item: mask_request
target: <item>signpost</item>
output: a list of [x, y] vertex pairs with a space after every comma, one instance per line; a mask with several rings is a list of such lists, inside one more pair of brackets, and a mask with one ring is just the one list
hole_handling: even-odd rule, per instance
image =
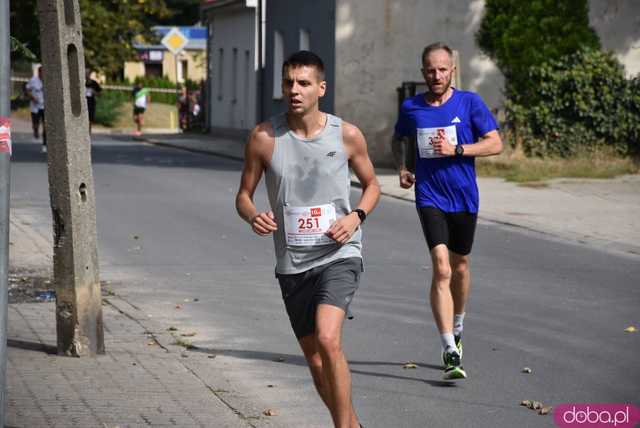
[[184, 49], [188, 42], [188, 38], [176, 27], [173, 27], [163, 38], [161, 42], [174, 56], [176, 74], [176, 84], [178, 84], [178, 58], [180, 54]]

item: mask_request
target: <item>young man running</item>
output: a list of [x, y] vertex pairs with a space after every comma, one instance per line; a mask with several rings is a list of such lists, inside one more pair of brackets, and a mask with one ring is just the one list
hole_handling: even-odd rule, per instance
[[[342, 327], [346, 312], [358, 286], [362, 269], [360, 225], [377, 204], [380, 190], [368, 153], [364, 137], [357, 127], [319, 110], [319, 100], [325, 93], [324, 67], [321, 59], [311, 52], [301, 51], [292, 55], [283, 65], [283, 92], [288, 108], [287, 112], [258, 125], [252, 132], [245, 152], [245, 162], [236, 204], [239, 215], [250, 224], [254, 232], [263, 236], [273, 234], [277, 261], [275, 269], [291, 324], [309, 366], [317, 391], [330, 411], [335, 427], [356, 428], [360, 426], [351, 401], [351, 375], [342, 348]], [[271, 211], [259, 211], [253, 201], [253, 194], [264, 172], [266, 176], [266, 184]], [[356, 208], [352, 210], [349, 202], [350, 184], [350, 166], [362, 184], [362, 193]]]
[[[503, 149], [496, 122], [489, 110], [477, 94], [456, 89], [451, 86], [455, 68], [451, 49], [441, 42], [426, 46], [422, 55], [422, 71], [428, 91], [405, 100], [401, 107], [391, 148], [398, 168], [401, 188], [409, 188], [415, 183], [416, 206], [431, 256], [433, 271], [430, 294], [431, 309], [441, 338], [444, 379], [459, 379], [468, 377], [461, 364], [463, 323], [466, 303], [470, 287], [470, 255], [476, 226], [479, 200], [474, 161], [475, 157], [497, 155]], [[415, 137], [417, 145], [415, 176], [404, 165], [406, 140]]]

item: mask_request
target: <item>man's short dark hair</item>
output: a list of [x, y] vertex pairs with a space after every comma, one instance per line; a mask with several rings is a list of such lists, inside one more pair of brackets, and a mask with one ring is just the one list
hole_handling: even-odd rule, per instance
[[424, 48], [421, 59], [422, 59], [422, 64], [424, 64], [427, 57], [431, 52], [438, 50], [443, 50], [447, 52], [452, 60], [453, 58], [453, 52], [451, 48], [447, 45], [441, 42], [437, 42], [429, 45]]
[[287, 59], [283, 64], [282, 69], [283, 77], [288, 67], [299, 67], [304, 66], [315, 67], [318, 73], [319, 80], [324, 80], [324, 64], [321, 58], [313, 52], [305, 50], [301, 50], [291, 55]]

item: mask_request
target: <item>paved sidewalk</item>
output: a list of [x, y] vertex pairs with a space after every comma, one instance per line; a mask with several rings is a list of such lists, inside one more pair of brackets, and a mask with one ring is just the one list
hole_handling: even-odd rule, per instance
[[[480, 220], [492, 222], [545, 234], [552, 238], [580, 244], [585, 244], [633, 257], [640, 257], [640, 218], [637, 214], [640, 210], [640, 175], [629, 175], [611, 179], [557, 179], [549, 181], [544, 187], [531, 187], [520, 185], [496, 178], [478, 178], [481, 198]], [[243, 160], [245, 143], [241, 140], [194, 134], [167, 134], [163, 135], [146, 135], [141, 139], [152, 144], [172, 146], [193, 151], [210, 153], [239, 160]], [[414, 202], [414, 190], [399, 188], [397, 175], [394, 170], [376, 169], [383, 195]]]
[[[172, 342], [166, 332], [148, 331], [129, 314], [136, 312], [129, 306], [125, 315], [116, 306], [108, 303], [104, 305], [106, 355], [90, 358], [70, 358], [56, 355], [55, 303], [24, 303], [10, 305], [8, 328], [8, 411], [7, 426], [28, 428], [45, 427], [133, 427], [144, 426], [209, 427], [248, 427], [255, 426], [228, 406], [217, 396], [215, 391], [180, 361], [179, 347], [165, 345]], [[188, 358], [208, 358], [190, 353]], [[121, 301], [117, 301], [117, 305], [126, 305]]]
[[6, 428], [76, 427], [87, 428], [163, 427], [263, 428], [280, 426], [279, 421], [263, 414], [266, 409], [246, 400], [225, 375], [225, 367], [229, 362], [227, 357], [185, 348], [182, 336], [155, 321], [136, 307], [109, 291], [112, 285], [103, 285], [103, 314], [106, 354], [91, 358], [75, 358], [56, 355], [55, 302], [28, 303], [29, 296], [50, 287], [52, 237], [41, 236], [34, 227], [28, 208], [12, 207], [10, 233], [10, 297], [22, 302], [9, 304], [8, 321], [7, 413]]

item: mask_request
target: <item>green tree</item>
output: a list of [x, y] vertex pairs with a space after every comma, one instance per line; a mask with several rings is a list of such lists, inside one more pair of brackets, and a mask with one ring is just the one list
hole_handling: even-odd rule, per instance
[[476, 42], [484, 53], [494, 60], [506, 79], [506, 95], [511, 100], [525, 100], [536, 95], [536, 89], [529, 80], [529, 71], [532, 66], [538, 66], [546, 62], [557, 60], [565, 55], [572, 54], [583, 48], [600, 48], [600, 43], [597, 34], [589, 25], [587, 0], [486, 0], [485, 13], [476, 36]]
[[171, 16], [158, 20], [159, 24], [165, 25], [192, 26], [200, 20], [200, 8], [201, 0], [165, 0], [167, 6], [171, 11]]
[[[150, 29], [161, 19], [169, 17], [171, 13], [164, 0], [79, 0], [83, 30], [83, 41], [85, 53], [85, 61], [88, 68], [98, 70], [112, 77], [118, 76], [126, 61], [134, 58], [136, 53], [133, 44], [134, 40], [154, 41], [156, 37]], [[11, 1], [11, 32], [14, 37], [22, 42], [40, 58], [40, 47], [36, 0]]]

